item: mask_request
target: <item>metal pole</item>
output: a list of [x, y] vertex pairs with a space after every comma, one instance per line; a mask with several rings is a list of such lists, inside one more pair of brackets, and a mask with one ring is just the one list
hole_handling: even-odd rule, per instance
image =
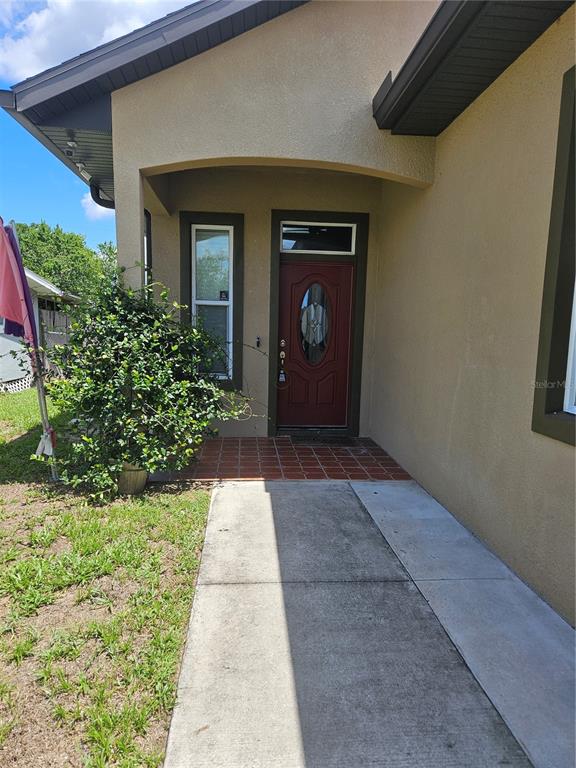
[[[35, 374], [35, 387], [36, 385], [43, 434], [51, 439], [52, 432], [49, 420], [43, 377], [44, 366], [43, 365], [40, 350], [35, 346], [31, 351], [31, 359], [33, 371]], [[53, 448], [52, 460], [50, 463], [51, 479], [56, 482], [59, 478], [54, 463], [55, 457]], [[11, 220], [10, 225], [19, 250], [20, 249], [15, 222]], [[33, 316], [30, 320], [31, 323], [35, 323], [37, 319]], [[37, 327], [36, 331], [38, 335], [39, 330]]]
[[[36, 374], [36, 386], [42, 426], [44, 434], [51, 440], [52, 436], [52, 429], [50, 425], [45, 391], [43, 377], [43, 365], [39, 348], [34, 348], [33, 353], [34, 367]], [[50, 466], [51, 477], [54, 482], [59, 480], [55, 465], [55, 452], [53, 447], [53, 452], [51, 457]]]

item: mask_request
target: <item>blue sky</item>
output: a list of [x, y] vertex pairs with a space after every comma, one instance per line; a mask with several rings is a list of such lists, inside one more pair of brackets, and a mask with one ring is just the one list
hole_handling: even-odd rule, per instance
[[[89, 219], [82, 205], [82, 199], [89, 188], [5, 112], [0, 112], [0, 215], [6, 222], [13, 219], [18, 222], [30, 223], [44, 220], [51, 225], [60, 225], [63, 229], [84, 234], [89, 246], [95, 248], [97, 244], [107, 240], [115, 241], [115, 222], [113, 214], [99, 219]], [[0, 82], [0, 87], [5, 88], [6, 84]]]
[[[18, 82], [95, 46], [126, 33], [187, 4], [185, 0], [0, 0], [0, 88], [6, 89]], [[44, 220], [51, 225], [59, 224], [66, 230], [84, 234], [90, 247], [107, 240], [115, 241], [115, 224], [113, 212], [96, 206], [89, 198], [88, 186], [67, 169], [60, 161], [5, 112], [0, 109], [0, 216], [5, 220], [29, 223]]]

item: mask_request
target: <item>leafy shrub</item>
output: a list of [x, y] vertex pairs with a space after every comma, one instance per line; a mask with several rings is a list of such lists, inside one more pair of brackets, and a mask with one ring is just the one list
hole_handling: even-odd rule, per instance
[[111, 497], [116, 493], [118, 477], [125, 462], [153, 471], [179, 469], [187, 465], [201, 442], [209, 434], [214, 421], [240, 417], [242, 409], [239, 397], [220, 388], [217, 381], [207, 373], [222, 352], [218, 342], [199, 328], [182, 325], [179, 321], [180, 305], [169, 302], [166, 291], [155, 301], [152, 286], [137, 292], [115, 285], [76, 317], [67, 346], [56, 349], [55, 360], [63, 376], [50, 382], [48, 388], [54, 404], [74, 416], [74, 436], [64, 453], [58, 457], [58, 467], [64, 483], [89, 491], [93, 498]]

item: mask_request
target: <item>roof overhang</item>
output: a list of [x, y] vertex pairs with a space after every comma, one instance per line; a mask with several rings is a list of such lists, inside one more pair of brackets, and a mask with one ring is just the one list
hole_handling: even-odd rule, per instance
[[389, 72], [373, 100], [373, 115], [379, 127], [391, 130], [392, 134], [437, 136], [459, 115], [556, 20], [573, 4], [575, 0], [443, 0], [437, 11], [395, 79]]
[[73, 172], [97, 191], [96, 198], [104, 202], [114, 200], [111, 100], [112, 92], [202, 53], [303, 4], [307, 0], [283, 0], [272, 2], [261, 0], [200, 0], [146, 26], [17, 84], [9, 91], [0, 91], [0, 106], [19, 122]]
[[79, 297], [61, 290], [51, 282], [26, 267], [25, 272], [27, 282], [31, 290], [40, 297], [47, 298], [57, 298], [70, 303], [77, 303], [80, 301]]

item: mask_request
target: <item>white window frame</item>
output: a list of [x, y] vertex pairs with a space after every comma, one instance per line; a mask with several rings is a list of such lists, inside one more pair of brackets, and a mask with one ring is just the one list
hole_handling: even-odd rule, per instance
[[[201, 224], [191, 224], [191, 259], [192, 263], [191, 274], [191, 303], [192, 321], [195, 325], [198, 315], [197, 306], [211, 306], [228, 307], [226, 348], [227, 358], [227, 373], [213, 373], [214, 377], [222, 380], [231, 381], [233, 377], [233, 365], [234, 361], [233, 346], [233, 299], [234, 251], [234, 225]], [[227, 301], [197, 299], [196, 294], [196, 234], [197, 230], [225, 232], [229, 232], [229, 255], [230, 263], [229, 274], [228, 297]]]
[[145, 233], [144, 235], [143, 240], [144, 267], [143, 272], [143, 278], [144, 286], [148, 286], [150, 282], [149, 270], [148, 261], [148, 239]]
[[[280, 252], [290, 254], [300, 253], [311, 254], [344, 255], [354, 255], [356, 244], [356, 233], [357, 225], [354, 223], [326, 221], [310, 221], [288, 220], [284, 220], [280, 222]], [[352, 230], [351, 245], [351, 249], [342, 251], [330, 250], [296, 249], [283, 249], [283, 229], [284, 225], [299, 226], [318, 226], [348, 228]]]
[[568, 356], [565, 386], [564, 411], [574, 414], [576, 414], [576, 284], [575, 286], [570, 331]]

